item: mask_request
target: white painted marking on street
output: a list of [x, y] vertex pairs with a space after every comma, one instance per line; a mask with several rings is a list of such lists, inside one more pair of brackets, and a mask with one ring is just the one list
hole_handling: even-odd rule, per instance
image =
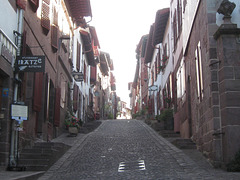
[[141, 171], [146, 170], [145, 164], [144, 160], [138, 160], [140, 161], [128, 162], [121, 162], [119, 163], [118, 172], [123, 172], [128, 171], [139, 170]]

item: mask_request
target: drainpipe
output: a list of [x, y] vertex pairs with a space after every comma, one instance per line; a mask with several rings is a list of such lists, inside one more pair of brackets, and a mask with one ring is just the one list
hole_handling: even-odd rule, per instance
[[[18, 155], [18, 131], [16, 128], [16, 121], [14, 120], [12, 120], [11, 135], [11, 140], [10, 157], [10, 166], [12, 167], [17, 165], [16, 159]], [[19, 9], [17, 10], [18, 22], [18, 28], [16, 33], [17, 35], [17, 45], [18, 49], [17, 50], [17, 54], [15, 55], [20, 56], [21, 54], [21, 43], [22, 39], [23, 23], [23, 9]], [[13, 102], [16, 103], [18, 99], [17, 100], [18, 94], [18, 83], [15, 83], [14, 92]], [[15, 80], [19, 79], [18, 73], [16, 73], [15, 76]]]

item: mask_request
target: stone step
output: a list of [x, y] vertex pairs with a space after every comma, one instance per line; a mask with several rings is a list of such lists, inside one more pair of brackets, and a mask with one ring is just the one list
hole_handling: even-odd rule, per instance
[[172, 145], [173, 144], [179, 148], [182, 149], [196, 149], [196, 145], [191, 139], [187, 139], [177, 138], [179, 139], [174, 139], [176, 140], [172, 141]]
[[39, 147], [39, 146], [44, 148], [53, 147], [61, 147], [61, 148], [65, 146], [65, 144], [58, 142], [37, 142], [33, 145], [38, 147]]
[[45, 158], [47, 159], [19, 159], [18, 161], [18, 165], [22, 166], [21, 165], [27, 166], [40, 165], [48, 165], [50, 161], [50, 158]]
[[163, 137], [168, 137], [166, 138], [171, 137], [180, 137], [180, 134], [175, 132], [171, 130], [163, 130], [158, 133]]
[[20, 154], [20, 159], [19, 157], [18, 165], [21, 166], [26, 167], [27, 170], [32, 171], [44, 171], [46, 170], [60, 158], [60, 157], [71, 147], [62, 143], [44, 142], [38, 142], [31, 148], [27, 148], [22, 150]]
[[39, 154], [37, 153], [21, 153], [20, 155], [22, 156], [19, 158], [24, 159], [45, 159], [50, 157], [53, 155], [50, 153]]
[[22, 150], [21, 153], [25, 153], [26, 155], [26, 153], [35, 154], [50, 154], [57, 151], [57, 150], [52, 149], [48, 149], [47, 147], [47, 149], [43, 148], [37, 148], [31, 147], [33, 148], [27, 148]]
[[49, 166], [47, 165], [28, 165], [24, 164], [21, 166], [24, 166], [27, 172], [28, 171], [45, 171], [49, 169]]

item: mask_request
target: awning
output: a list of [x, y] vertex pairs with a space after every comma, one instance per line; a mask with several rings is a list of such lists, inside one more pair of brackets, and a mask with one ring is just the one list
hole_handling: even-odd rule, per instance
[[80, 32], [84, 45], [84, 51], [85, 49], [84, 53], [86, 54], [88, 63], [91, 66], [96, 66], [96, 64], [94, 58], [94, 54], [93, 50], [90, 36], [88, 32], [83, 30], [80, 30]]
[[154, 25], [155, 24], [151, 25], [149, 34], [147, 42], [146, 50], [144, 58], [144, 61], [146, 64], [152, 61], [153, 51], [154, 53], [154, 47], [152, 42], [153, 38]]
[[85, 16], [87, 17], [88, 16], [92, 17], [92, 13], [91, 9], [90, 0], [66, 0], [66, 2], [68, 2], [69, 7], [71, 14], [72, 17], [77, 20], [78, 19], [79, 19]]
[[99, 56], [99, 50], [100, 46], [96, 31], [95, 27], [91, 26], [89, 28], [92, 40], [92, 42], [94, 54], [95, 57]]
[[135, 69], [135, 74], [132, 86], [135, 90], [137, 88], [137, 84], [139, 76], [139, 61], [137, 61], [136, 70]]
[[98, 46], [96, 47], [100, 48], [100, 46], [98, 38], [95, 27], [91, 26], [89, 28], [91, 34], [94, 41], [94, 46]]
[[143, 35], [145, 36], [142, 36], [139, 42], [135, 51], [137, 54], [138, 55], [140, 55], [141, 52], [141, 57], [144, 57], [145, 53], [146, 45], [148, 37], [148, 35]]
[[108, 76], [109, 69], [108, 66], [107, 57], [107, 53], [105, 53], [101, 52], [100, 55], [100, 69], [104, 76], [108, 75], [106, 76]]
[[164, 35], [166, 27], [169, 17], [169, 12], [170, 12], [169, 8], [165, 8], [165, 9], [158, 10], [156, 14], [155, 23], [155, 25], [153, 35], [153, 45], [155, 46], [157, 44], [161, 43], [163, 40]]

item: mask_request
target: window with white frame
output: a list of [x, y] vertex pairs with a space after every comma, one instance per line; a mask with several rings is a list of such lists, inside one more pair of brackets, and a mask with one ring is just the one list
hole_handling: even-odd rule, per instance
[[196, 71], [197, 89], [197, 93], [199, 101], [202, 101], [204, 93], [203, 86], [203, 78], [202, 65], [201, 50], [201, 46], [200, 42], [199, 42], [195, 51], [195, 55]]
[[183, 59], [182, 59], [176, 75], [177, 81], [177, 99], [179, 103], [179, 101], [184, 102], [185, 100], [186, 88], [185, 75], [186, 71], [185, 73], [185, 63]]

